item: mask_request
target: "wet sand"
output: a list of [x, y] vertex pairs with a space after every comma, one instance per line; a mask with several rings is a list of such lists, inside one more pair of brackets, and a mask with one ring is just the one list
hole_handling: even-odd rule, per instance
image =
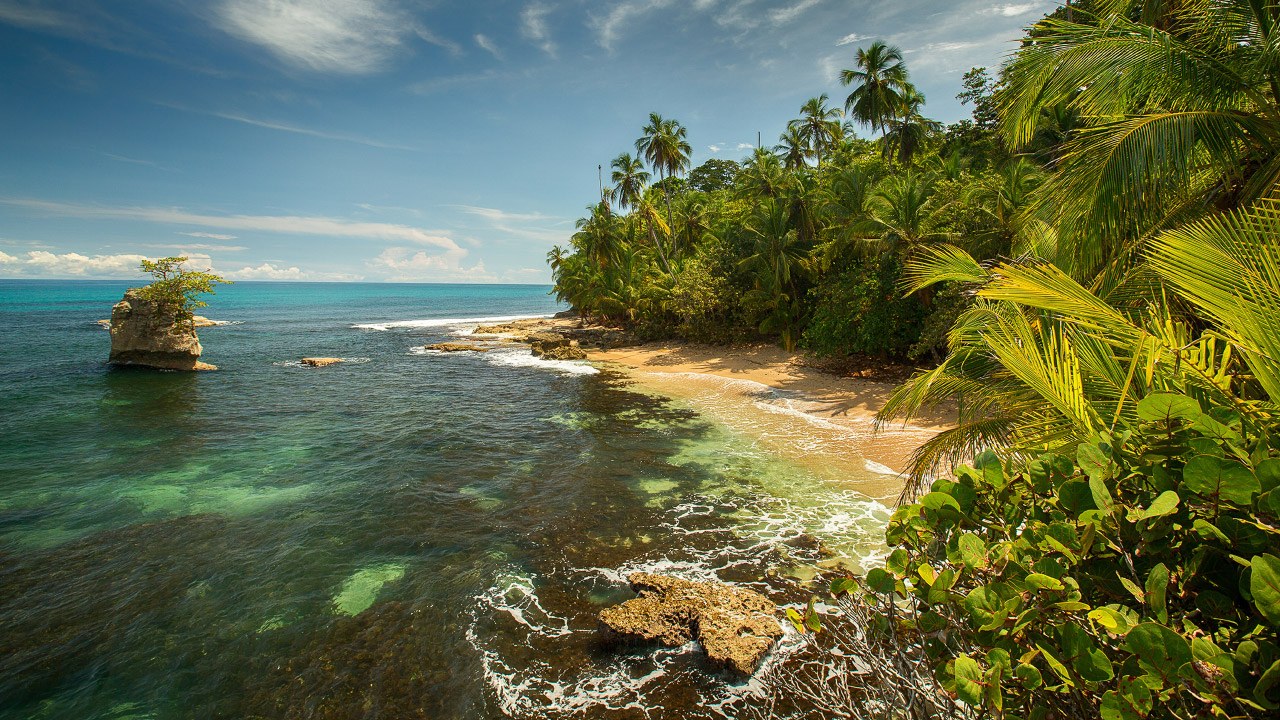
[[[762, 389], [774, 391], [767, 400], [767, 410], [814, 418], [814, 432], [842, 444], [841, 455], [866, 459], [868, 468], [880, 476], [867, 491], [874, 497], [887, 498], [899, 494], [905, 481], [895, 475], [905, 469], [912, 453], [934, 435], [953, 426], [955, 416], [950, 412], [939, 412], [916, 418], [909, 424], [896, 423], [875, 432], [874, 417], [887, 400], [897, 383], [870, 378], [838, 376], [806, 365], [801, 356], [771, 345], [719, 346], [682, 343], [653, 343], [604, 350], [586, 347], [589, 361], [628, 373], [642, 385], [672, 396], [691, 398], [707, 394], [709, 378], [733, 381], [715, 390], [723, 405], [736, 403], [746, 412], [757, 412], [762, 406]], [[559, 318], [512, 323], [525, 331], [582, 331], [576, 319]], [[791, 440], [791, 451], [783, 453], [800, 456], [807, 452], [805, 444]], [[813, 458], [815, 462], [830, 462], [830, 456]]]

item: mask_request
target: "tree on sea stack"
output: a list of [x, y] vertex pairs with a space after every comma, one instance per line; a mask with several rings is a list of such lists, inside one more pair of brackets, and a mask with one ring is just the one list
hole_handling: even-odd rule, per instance
[[199, 296], [213, 293], [216, 284], [230, 282], [213, 273], [183, 269], [187, 258], [180, 256], [141, 261], [141, 269], [153, 277], [154, 281], [145, 287], [129, 289], [113, 309], [110, 329], [112, 341], [109, 362], [113, 364], [170, 370], [213, 370], [217, 367], [199, 361], [203, 349], [196, 334], [194, 310], [207, 306]]
[[196, 309], [207, 307], [207, 303], [200, 299], [200, 295], [216, 293], [214, 289], [217, 284], [232, 284], [227, 279], [212, 273], [184, 269], [183, 265], [189, 260], [184, 255], [151, 260], [143, 259], [140, 264], [141, 270], [154, 278], [153, 282], [139, 290], [140, 297], [172, 310], [177, 319], [191, 323]]

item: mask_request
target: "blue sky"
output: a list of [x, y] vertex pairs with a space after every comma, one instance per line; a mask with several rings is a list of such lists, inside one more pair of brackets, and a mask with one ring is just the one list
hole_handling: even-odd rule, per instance
[[835, 80], [859, 47], [879, 37], [903, 48], [914, 79], [928, 97], [927, 115], [950, 122], [968, 115], [954, 99], [963, 72], [975, 65], [996, 66], [1014, 47], [1022, 28], [1058, 5], [1037, 0], [678, 0], [458, 2], [403, 0], [0, 0], [0, 277], [135, 278], [138, 258], [183, 254], [234, 279], [460, 282], [548, 282], [545, 253], [572, 233], [574, 221], [597, 194], [597, 168], [632, 146], [651, 110], [687, 125], [695, 165], [713, 156], [740, 160], [761, 131], [770, 145], [806, 99], [826, 91], [839, 106], [848, 91]]

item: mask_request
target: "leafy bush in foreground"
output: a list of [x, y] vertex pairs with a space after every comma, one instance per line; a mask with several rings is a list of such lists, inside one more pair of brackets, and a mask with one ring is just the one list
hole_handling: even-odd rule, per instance
[[[931, 492], [896, 511], [887, 532], [893, 551], [883, 569], [871, 570], [864, 583], [870, 601], [910, 599], [912, 612], [887, 614], [903, 631], [921, 636], [941, 684], [963, 702], [997, 718], [1133, 718], [1260, 717], [1280, 710], [1280, 460], [1266, 430], [1218, 408], [1206, 413], [1193, 398], [1161, 392], [1141, 401], [1137, 429], [1080, 445], [1075, 459], [1050, 453], [1013, 474], [988, 452], [954, 478], [934, 481]], [[853, 580], [836, 580], [832, 588], [837, 594], [861, 592]]]

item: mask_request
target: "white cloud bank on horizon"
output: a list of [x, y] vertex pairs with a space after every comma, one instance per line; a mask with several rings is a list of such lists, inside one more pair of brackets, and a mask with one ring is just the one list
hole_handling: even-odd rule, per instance
[[[146, 277], [139, 267], [142, 260], [159, 257], [131, 253], [88, 255], [75, 252], [59, 253], [44, 251], [31, 251], [14, 255], [0, 251], [0, 276], [39, 279], [133, 279]], [[210, 271], [230, 280], [303, 281], [363, 281], [363, 276], [345, 273], [305, 271], [296, 266], [281, 267], [268, 263], [227, 270], [217, 268], [209, 255], [202, 253], [186, 253], [188, 259], [184, 267], [191, 270]]]

